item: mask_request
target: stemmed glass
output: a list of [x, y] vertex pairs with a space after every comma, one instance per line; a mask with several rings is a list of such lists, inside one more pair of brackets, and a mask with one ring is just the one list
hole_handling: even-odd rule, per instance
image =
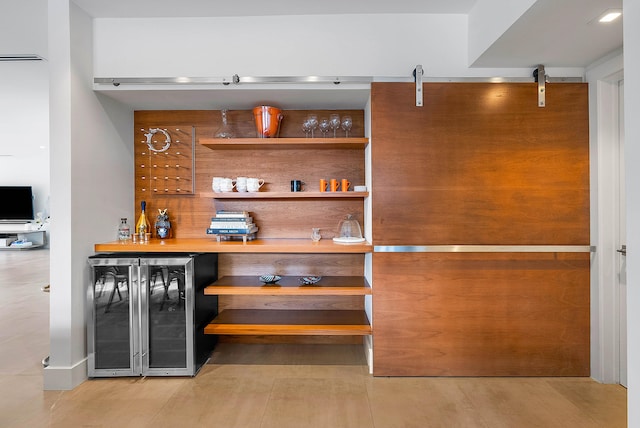
[[317, 129], [318, 125], [318, 120], [316, 115], [310, 115], [307, 120], [311, 133], [311, 138], [314, 138], [314, 130]]
[[302, 126], [302, 130], [303, 130], [305, 134], [305, 138], [308, 138], [311, 131], [311, 130], [308, 119], [307, 119], [303, 122]]
[[330, 123], [328, 119], [327, 118], [323, 118], [319, 123], [319, 128], [322, 133], [324, 139], [326, 136], [330, 128]]
[[339, 129], [341, 124], [340, 117], [338, 114], [331, 114], [329, 120], [330, 127], [333, 132], [333, 137], [336, 138], [336, 133], [337, 129]]
[[349, 131], [351, 130], [352, 126], [352, 120], [350, 116], [346, 116], [342, 119], [341, 128], [345, 131], [345, 135], [348, 139], [349, 135]]

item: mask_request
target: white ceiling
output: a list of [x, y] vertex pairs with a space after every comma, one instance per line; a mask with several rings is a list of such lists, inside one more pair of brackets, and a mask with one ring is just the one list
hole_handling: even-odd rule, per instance
[[622, 0], [539, 0], [472, 64], [473, 67], [528, 67], [538, 64], [543, 64], [547, 67], [585, 67], [608, 54], [622, 47], [623, 35], [623, 18], [607, 24], [598, 23], [596, 19], [607, 9], [622, 9]]

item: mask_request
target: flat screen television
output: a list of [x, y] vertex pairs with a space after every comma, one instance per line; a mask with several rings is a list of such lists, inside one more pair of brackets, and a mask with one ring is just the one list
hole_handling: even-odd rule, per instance
[[32, 186], [0, 186], [0, 222], [9, 223], [26, 223], [34, 219], [34, 211]]

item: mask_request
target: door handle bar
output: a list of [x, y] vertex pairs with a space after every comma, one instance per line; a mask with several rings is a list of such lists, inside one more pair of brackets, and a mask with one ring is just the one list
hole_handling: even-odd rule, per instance
[[554, 252], [596, 252], [596, 246], [580, 245], [433, 245], [431, 246], [374, 246], [374, 252], [414, 252], [418, 253], [437, 252], [445, 253], [462, 252], [494, 253], [517, 252], [543, 253]]

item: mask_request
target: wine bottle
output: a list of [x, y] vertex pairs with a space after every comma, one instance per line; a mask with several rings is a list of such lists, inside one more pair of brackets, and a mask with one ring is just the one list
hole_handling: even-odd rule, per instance
[[141, 205], [141, 213], [139, 218], [136, 224], [136, 232], [138, 236], [141, 241], [145, 240], [146, 234], [151, 232], [150, 228], [150, 224], [146, 216], [146, 202], [142, 200]]

